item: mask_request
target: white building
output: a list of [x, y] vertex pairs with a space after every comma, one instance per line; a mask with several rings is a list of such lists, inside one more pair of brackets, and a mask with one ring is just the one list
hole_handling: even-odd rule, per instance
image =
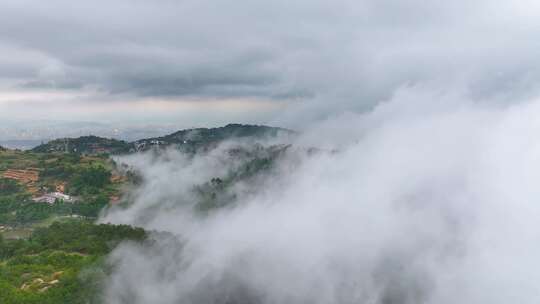
[[58, 199], [58, 200], [62, 200], [65, 202], [72, 202], [73, 200], [71, 196], [58, 192], [54, 192], [52, 193], [48, 193], [43, 195], [39, 197], [34, 198], [33, 201], [38, 202], [52, 204]]

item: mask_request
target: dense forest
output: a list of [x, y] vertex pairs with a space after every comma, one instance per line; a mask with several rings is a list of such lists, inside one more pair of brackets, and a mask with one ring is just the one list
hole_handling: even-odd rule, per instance
[[99, 303], [100, 285], [107, 273], [109, 267], [103, 257], [120, 242], [126, 240], [141, 242], [148, 238], [147, 234], [144, 230], [123, 225], [96, 225], [89, 222], [78, 220], [74, 220], [63, 223], [54, 223], [48, 227], [36, 229], [28, 239], [6, 240], [0, 235], [0, 299], [2, 304], [29, 303], [41, 304], [74, 303]]

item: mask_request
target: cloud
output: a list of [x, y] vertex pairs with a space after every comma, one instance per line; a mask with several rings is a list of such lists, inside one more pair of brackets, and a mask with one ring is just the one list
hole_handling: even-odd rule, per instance
[[[168, 121], [181, 120], [183, 124], [212, 125], [225, 119], [266, 121], [303, 130], [303, 136], [296, 140], [288, 158], [281, 159], [276, 170], [253, 185], [235, 187], [236, 205], [203, 218], [192, 213], [191, 187], [236, 168], [223, 148], [193, 159], [169, 150], [164, 156], [138, 155], [123, 160], [143, 172], [146, 182], [128, 195], [135, 201], [127, 210], [112, 210], [100, 220], [132, 224], [172, 233], [158, 236], [153, 246], [121, 245], [108, 260], [115, 266], [103, 295], [107, 303], [381, 303], [538, 303], [538, 261], [538, 173], [540, 148], [530, 137], [540, 131], [538, 34], [537, 1], [422, 1], [418, 0], [258, 1], [108, 1], [98, 0], [86, 3], [63, 1], [4, 0], [0, 5], [0, 55], [1, 116], [51, 117], [69, 112], [76, 118], [165, 119], [165, 112]], [[286, 103], [286, 107], [269, 117], [241, 105], [247, 102], [255, 104]], [[308, 156], [307, 147], [339, 151]], [[224, 102], [231, 109], [245, 109], [227, 117]]]
[[[466, 95], [441, 93], [418, 87], [402, 89], [386, 102], [363, 114], [349, 114], [330, 119], [294, 143], [295, 147], [272, 173], [248, 195], [239, 195], [236, 207], [219, 211], [207, 217], [194, 216], [186, 207], [186, 188], [227, 171], [220, 163], [223, 150], [217, 149], [213, 157], [201, 156], [192, 162], [182, 162], [182, 157], [171, 155], [149, 161], [146, 156], [134, 156], [127, 161], [142, 172], [147, 181], [136, 193], [134, 206], [124, 211], [114, 212], [101, 220], [141, 225], [145, 228], [171, 232], [172, 236], [149, 247], [127, 244], [116, 249], [109, 261], [116, 266], [104, 294], [107, 303], [340, 303], [536, 303], [540, 296], [536, 289], [539, 247], [537, 241], [539, 192], [536, 182], [539, 177], [538, 145], [529, 135], [539, 133], [540, 125], [535, 117], [540, 114], [540, 103], [535, 100], [512, 105], [480, 103]], [[309, 156], [298, 147], [318, 146], [327, 135], [324, 145], [339, 147], [339, 153], [321, 153]], [[149, 212], [145, 207], [160, 206], [157, 212]]]
[[[20, 58], [0, 73], [5, 82], [20, 89], [43, 88], [62, 90], [98, 89], [97, 100], [114, 100], [119, 95], [126, 100], [153, 97], [172, 99], [195, 98], [254, 98], [287, 100], [292, 105], [287, 114], [291, 119], [277, 118], [280, 123], [289, 124], [301, 117], [312, 120], [349, 110], [363, 111], [388, 98], [398, 89], [408, 85], [463, 86], [467, 92], [478, 99], [510, 102], [536, 94], [540, 63], [535, 51], [539, 21], [530, 13], [538, 6], [532, 1], [506, 1], [502, 3], [487, 1], [460, 1], [428, 3], [415, 0], [387, 1], [293, 1], [242, 1], [233, 3], [222, 1], [95, 1], [90, 4], [74, 4], [70, 1], [56, 0], [47, 2], [7, 0], [0, 5], [5, 16], [0, 22], [2, 44], [23, 54], [19, 55], [3, 50], [3, 57]], [[29, 54], [38, 54], [40, 59], [25, 61]]]

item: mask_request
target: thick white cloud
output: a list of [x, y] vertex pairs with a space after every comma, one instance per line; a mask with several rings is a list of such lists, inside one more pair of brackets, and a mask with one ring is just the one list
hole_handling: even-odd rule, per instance
[[341, 153], [285, 160], [282, 169], [258, 192], [242, 198], [240, 206], [205, 219], [194, 217], [185, 206], [194, 203], [187, 190], [194, 184], [223, 173], [228, 168], [219, 153], [191, 161], [173, 152], [165, 156], [174, 162], [136, 156], [128, 161], [143, 170], [149, 182], [133, 194], [136, 203], [127, 210], [108, 214], [102, 221], [135, 224], [180, 235], [145, 247], [123, 244], [110, 258], [117, 265], [103, 294], [109, 303], [228, 303], [238, 301], [270, 303], [538, 303], [538, 260], [539, 147], [530, 134], [540, 133], [538, 96], [540, 23], [538, 1], [423, 1], [419, 0], [255, 1], [129, 1], [7, 0], [0, 2], [0, 87], [0, 118], [24, 118], [65, 115], [78, 120], [104, 119], [121, 121], [180, 120], [185, 124], [214, 125], [232, 117], [235, 121], [267, 122], [304, 129], [295, 146], [339, 149]]
[[340, 152], [309, 157], [286, 159], [258, 190], [255, 195], [239, 196], [240, 204], [234, 208], [222, 210], [207, 218], [194, 217], [189, 208], [193, 202], [188, 190], [193, 185], [225, 173], [228, 169], [220, 152], [190, 161], [175, 153], [158, 158], [137, 155], [125, 160], [143, 173], [147, 182], [134, 193], [135, 204], [126, 210], [110, 213], [102, 220], [141, 225], [145, 228], [171, 232], [177, 236], [159, 240], [150, 247], [127, 244], [114, 251], [111, 260], [116, 266], [104, 295], [108, 303], [400, 303], [536, 303], [540, 298], [536, 284], [540, 278], [538, 272], [538, 220], [540, 192], [536, 182], [540, 177], [540, 145], [530, 137], [540, 131], [540, 102], [533, 100], [511, 106], [482, 104], [463, 96], [437, 93], [421, 88], [411, 88], [402, 90], [385, 103], [364, 115], [350, 114], [327, 120], [295, 142], [297, 146], [340, 146]]

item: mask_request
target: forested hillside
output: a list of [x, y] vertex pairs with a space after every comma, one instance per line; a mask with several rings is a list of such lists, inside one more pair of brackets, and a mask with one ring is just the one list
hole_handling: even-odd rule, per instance
[[147, 150], [151, 148], [157, 148], [172, 147], [187, 152], [194, 153], [201, 149], [211, 149], [221, 142], [225, 140], [246, 138], [261, 139], [273, 138], [281, 135], [290, 136], [296, 133], [287, 129], [255, 125], [230, 124], [223, 127], [213, 128], [199, 128], [182, 130], [160, 137], [142, 139], [132, 142], [126, 142], [121, 140], [98, 137], [99, 136], [84, 136], [76, 138], [64, 138], [56, 139], [36, 147], [31, 150], [32, 152], [43, 153], [59, 152], [81, 154], [89, 154], [93, 155], [102, 154], [124, 154]]
[[29, 238], [17, 240], [5, 240], [0, 233], [0, 303], [5, 304], [15, 304], [23, 303], [27, 304], [90, 303], [101, 303], [99, 296], [101, 285], [110, 265], [107, 265], [103, 257], [122, 241], [128, 240], [142, 242], [147, 238], [147, 234], [144, 230], [127, 226], [107, 225], [95, 225], [89, 222], [76, 220], [63, 223], [55, 223], [48, 227], [35, 230]]
[[182, 130], [165, 136], [139, 140], [133, 143], [136, 150], [146, 150], [152, 147], [173, 147], [187, 153], [195, 153], [201, 150], [209, 150], [215, 147], [220, 143], [226, 140], [239, 139], [256, 139], [261, 140], [274, 138], [278, 136], [289, 136], [295, 134], [293, 131], [287, 129], [264, 126], [235, 124], [230, 124], [223, 127], [215, 128], [201, 128]]
[[257, 141], [275, 137], [281, 134], [293, 135], [289, 130], [259, 126], [228, 125], [221, 128], [183, 130], [170, 135], [133, 144], [91, 136], [74, 139], [59, 139], [40, 146], [30, 151], [0, 149], [0, 304], [52, 303], [102, 303], [102, 285], [107, 280], [111, 265], [107, 261], [107, 256], [119, 243], [126, 241], [145, 242], [150, 236], [142, 229], [124, 225], [94, 224], [100, 213], [109, 208], [127, 208], [133, 203], [132, 197], [126, 194], [126, 189], [134, 190], [153, 181], [144, 178], [145, 174], [123, 164], [115, 157], [111, 159], [111, 154], [148, 155], [153, 157], [168, 154], [160, 148], [169, 147], [180, 155], [189, 155], [188, 160], [200, 154], [205, 155], [221, 142], [231, 139], [256, 139], [256, 141], [231, 146], [221, 151], [228, 162], [237, 164], [234, 169], [196, 185], [191, 189], [193, 212], [199, 216], [206, 216], [221, 208], [234, 206], [236, 198], [233, 188], [240, 183], [249, 184], [271, 171], [279, 157], [285, 154], [290, 146], [285, 144], [262, 145]]
[[57, 139], [38, 146], [32, 149], [32, 152], [44, 153], [57, 152], [62, 152], [84, 154], [116, 154], [129, 152], [132, 147], [132, 145], [124, 141], [94, 136], [84, 136], [76, 138], [67, 138]]

